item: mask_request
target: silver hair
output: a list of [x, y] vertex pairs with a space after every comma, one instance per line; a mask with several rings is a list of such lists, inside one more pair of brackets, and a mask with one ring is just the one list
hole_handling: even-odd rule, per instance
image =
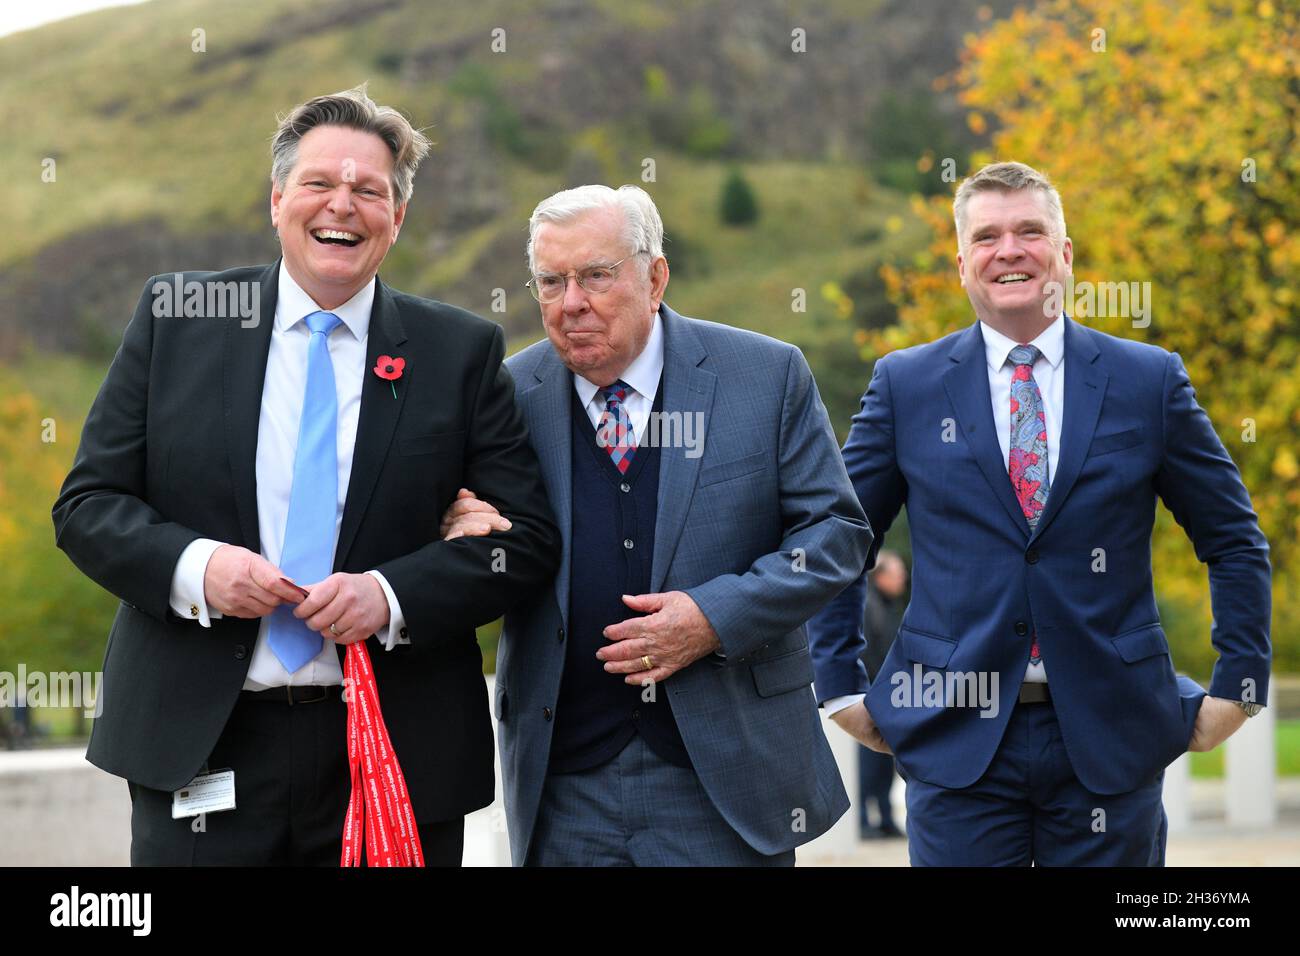
[[534, 244], [537, 232], [542, 224], [567, 222], [593, 211], [610, 208], [621, 210], [623, 217], [621, 238], [629, 256], [644, 252], [650, 253], [648, 259], [640, 264], [643, 276], [648, 273], [650, 263], [663, 255], [663, 223], [651, 196], [635, 185], [623, 185], [616, 190], [604, 185], [590, 184], [558, 192], [541, 201], [532, 212], [529, 221], [529, 236], [526, 250], [530, 273], [535, 271]]
[[367, 95], [367, 83], [338, 93], [316, 97], [299, 105], [282, 118], [272, 141], [272, 161], [271, 178], [277, 187], [283, 192], [289, 174], [297, 160], [299, 142], [306, 133], [318, 126], [338, 126], [376, 135], [386, 144], [393, 158], [392, 186], [395, 206], [402, 207], [412, 195], [415, 172], [430, 150], [430, 141], [399, 112], [391, 107], [378, 105]]
[[1045, 195], [1053, 234], [1051, 238], [1059, 245], [1066, 236], [1066, 227], [1060, 195], [1047, 176], [1027, 165], [1017, 162], [1003, 162], [986, 165], [961, 183], [954, 196], [953, 209], [959, 251], [965, 247], [967, 222], [966, 211], [967, 206], [974, 193], [992, 191], [1007, 192], [1029, 189], [1038, 190]]

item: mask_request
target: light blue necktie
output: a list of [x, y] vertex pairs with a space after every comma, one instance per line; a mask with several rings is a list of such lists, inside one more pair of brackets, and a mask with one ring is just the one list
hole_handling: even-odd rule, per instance
[[[334, 375], [328, 348], [328, 336], [342, 321], [334, 314], [318, 310], [304, 318], [311, 332], [308, 350], [307, 374], [295, 456], [290, 500], [279, 567], [287, 577], [300, 584], [319, 581], [331, 574], [338, 491], [337, 456], [337, 398]], [[272, 612], [269, 627], [269, 647], [291, 674], [318, 655], [324, 639], [292, 614], [295, 605], [282, 604]]]

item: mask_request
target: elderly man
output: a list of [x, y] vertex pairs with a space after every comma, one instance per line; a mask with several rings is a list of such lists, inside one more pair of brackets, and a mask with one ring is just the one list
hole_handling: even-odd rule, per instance
[[[1268, 548], [1237, 470], [1198, 403], [1179, 355], [1089, 330], [1055, 309], [1073, 256], [1057, 191], [1043, 175], [1018, 162], [987, 165], [958, 188], [954, 202], [959, 272], [978, 321], [965, 330], [879, 360], [843, 453], [871, 526], [881, 535], [906, 504], [913, 550], [913, 592], [897, 638], [870, 690], [859, 662], [864, 585], [847, 589], [812, 624], [819, 696], [840, 724], [874, 749], [893, 750], [906, 781], [910, 859], [917, 865], [1159, 865], [1164, 859], [1166, 822], [1161, 800], [1163, 769], [1185, 750], [1211, 750], [1242, 725], [1266, 700], [1270, 661]], [[1150, 544], [1157, 497], [1163, 500], [1208, 565], [1215, 622], [1210, 637], [1219, 654], [1209, 693], [1175, 673], [1153, 593]]]
[[[547, 338], [508, 360], [563, 538], [563, 558], [554, 588], [505, 616], [495, 696], [513, 861], [536, 865], [790, 865], [794, 848], [824, 832], [849, 806], [814, 705], [805, 621], [859, 574], [872, 537], [852, 494], [810, 371], [797, 348], [753, 333], [683, 317], [662, 303], [669, 276], [660, 217], [648, 195], [637, 187], [583, 186], [540, 202], [530, 219], [529, 264]], [[488, 491], [472, 486], [444, 517], [448, 536], [505, 528]]]
[[[338, 864], [350, 786], [341, 662], [345, 645], [369, 639], [384, 718], [405, 777], [427, 863], [460, 864], [464, 814], [491, 802], [494, 789], [491, 729], [475, 629], [555, 572], [558, 539], [505, 367], [502, 329], [461, 310], [391, 290], [375, 274], [399, 232], [426, 141], [392, 108], [377, 107], [362, 88], [308, 100], [285, 117], [273, 141], [271, 212], [284, 255], [273, 265], [149, 281], [86, 423], [78, 455], [53, 511], [59, 544], [83, 572], [123, 600], [108, 640], [103, 714], [95, 723], [87, 759], [130, 782], [133, 864]], [[489, 540], [441, 541], [437, 518], [466, 483], [499, 503], [513, 527]], [[198, 316], [188, 305], [206, 289], [244, 291], [252, 314]], [[209, 794], [208, 812], [193, 816], [191, 791]], [[171, 288], [196, 289], [179, 313]]]

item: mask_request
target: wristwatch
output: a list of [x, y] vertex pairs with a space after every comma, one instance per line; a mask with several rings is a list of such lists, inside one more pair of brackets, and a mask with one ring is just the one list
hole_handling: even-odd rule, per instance
[[1263, 705], [1259, 703], [1240, 701], [1234, 701], [1235, 704], [1241, 708], [1248, 718], [1253, 717], [1262, 711]]

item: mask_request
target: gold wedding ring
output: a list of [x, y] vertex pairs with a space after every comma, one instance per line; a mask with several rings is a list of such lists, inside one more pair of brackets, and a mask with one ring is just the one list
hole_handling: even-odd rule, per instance
[[336, 623], [332, 623], [329, 627], [331, 633], [336, 636], [341, 636], [342, 632], [337, 630]]
[[641, 657], [641, 661], [643, 665], [643, 670], [648, 670], [653, 669], [653, 664], [649, 655]]

